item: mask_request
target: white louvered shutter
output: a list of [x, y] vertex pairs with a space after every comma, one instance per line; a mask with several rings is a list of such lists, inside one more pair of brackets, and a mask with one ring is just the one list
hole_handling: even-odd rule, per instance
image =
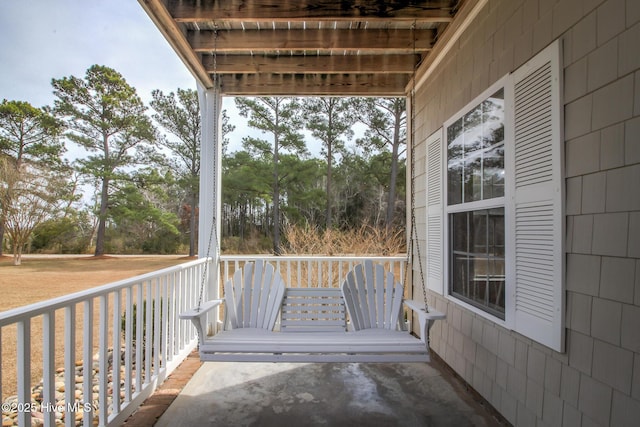
[[426, 213], [426, 258], [427, 270], [426, 279], [428, 289], [443, 295], [443, 255], [444, 251], [443, 232], [443, 148], [442, 128], [431, 135], [426, 141]]
[[557, 41], [513, 73], [514, 95], [514, 132], [513, 169], [515, 175], [513, 181], [513, 218], [511, 234], [512, 246], [515, 250], [514, 263], [514, 330], [557, 351], [564, 352], [564, 214], [563, 141], [561, 44]]

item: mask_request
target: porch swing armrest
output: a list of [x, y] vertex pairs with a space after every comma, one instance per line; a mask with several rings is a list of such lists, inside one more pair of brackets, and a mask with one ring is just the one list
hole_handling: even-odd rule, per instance
[[224, 299], [213, 299], [215, 300], [203, 301], [199, 308], [194, 308], [184, 312], [180, 313], [179, 316], [181, 319], [190, 320], [194, 318], [200, 318], [209, 311], [216, 307], [221, 305], [224, 301]]
[[429, 339], [429, 331], [435, 320], [442, 320], [446, 318], [445, 314], [430, 308], [428, 312], [426, 311], [424, 302], [415, 300], [404, 300], [404, 305], [418, 315], [420, 337], [423, 342], [428, 345]]
[[202, 345], [205, 339], [206, 335], [204, 334], [206, 317], [207, 313], [213, 309], [221, 305], [224, 301], [223, 299], [216, 299], [203, 302], [199, 308], [194, 308], [179, 314], [179, 318], [185, 320], [190, 320], [196, 329], [198, 336], [198, 341], [200, 346]]

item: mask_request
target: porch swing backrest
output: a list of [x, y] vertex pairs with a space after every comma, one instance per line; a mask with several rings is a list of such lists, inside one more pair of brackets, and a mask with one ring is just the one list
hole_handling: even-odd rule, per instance
[[233, 278], [227, 281], [224, 286], [226, 314], [231, 329], [250, 328], [273, 330], [278, 317], [278, 313], [282, 302], [286, 286], [280, 274], [272, 265], [261, 260], [254, 262], [247, 262], [243, 268], [235, 271]]
[[340, 288], [287, 288], [282, 277], [272, 264], [259, 259], [254, 262], [247, 262], [242, 269], [236, 270], [233, 276], [224, 284], [224, 301], [225, 299], [227, 329], [255, 328], [271, 331], [275, 328], [282, 332], [346, 332], [346, 310]]
[[360, 264], [348, 273], [342, 285], [342, 291], [352, 327], [355, 331], [373, 328], [390, 330], [401, 329], [403, 325], [399, 322], [403, 299], [403, 286], [396, 281], [392, 272], [386, 272], [381, 264], [375, 264], [368, 259], [364, 264]]

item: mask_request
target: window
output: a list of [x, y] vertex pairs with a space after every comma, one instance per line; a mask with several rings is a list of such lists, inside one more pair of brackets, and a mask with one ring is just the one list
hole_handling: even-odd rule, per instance
[[447, 165], [448, 263], [448, 293], [503, 320], [505, 319], [505, 250], [504, 192], [505, 176], [504, 162], [505, 128], [505, 90], [501, 87], [446, 126]]
[[478, 314], [558, 351], [564, 351], [564, 197], [561, 80], [561, 43], [557, 40], [517, 70], [501, 79], [449, 120], [426, 140], [426, 276], [428, 288]]

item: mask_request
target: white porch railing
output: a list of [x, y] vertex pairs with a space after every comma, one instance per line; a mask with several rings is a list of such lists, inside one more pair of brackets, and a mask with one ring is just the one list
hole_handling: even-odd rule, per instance
[[338, 287], [345, 276], [356, 264], [361, 263], [367, 258], [384, 265], [385, 269], [394, 272], [397, 280], [403, 282], [406, 266], [406, 256], [341, 256], [287, 255], [281, 256], [259, 255], [222, 255], [220, 259], [220, 273], [223, 281], [231, 277], [236, 269], [243, 266], [244, 262], [258, 259], [263, 259], [273, 264], [276, 269], [280, 272], [288, 287]]
[[[52, 426], [64, 419], [65, 426], [81, 425], [92, 426], [96, 420], [99, 426], [120, 426], [197, 345], [195, 330], [189, 322], [178, 320], [178, 314], [198, 305], [203, 275], [208, 276], [212, 269], [201, 259], [77, 293], [0, 313], [0, 358], [9, 351], [16, 351], [17, 361], [15, 368], [2, 363], [0, 373], [0, 387], [7, 369], [15, 369], [17, 392], [16, 399], [6, 399], [0, 388], [0, 394], [3, 398], [3, 416], [13, 416], [20, 426], [31, 426], [32, 416], [42, 418], [45, 426]], [[260, 258], [271, 262], [280, 272], [289, 287], [338, 287], [345, 274], [364, 259], [372, 259], [394, 273], [400, 282], [404, 279], [406, 264], [405, 256], [358, 257], [354, 256], [301, 256], [225, 255], [220, 257], [219, 271], [220, 284], [246, 262]], [[33, 337], [30, 330], [38, 321], [42, 324], [43, 337]], [[15, 348], [1, 348], [7, 336], [16, 335]], [[42, 384], [31, 374], [40, 368], [42, 372]], [[56, 362], [56, 353], [64, 349], [63, 362]], [[36, 361], [41, 354], [43, 362], [39, 368]], [[31, 342], [41, 338], [41, 346]]]
[[[126, 419], [184, 359], [197, 345], [194, 327], [178, 319], [178, 313], [197, 304], [199, 284], [205, 271], [206, 260], [201, 259], [73, 294], [0, 313], [0, 343], [8, 344], [2, 338], [15, 333], [16, 367], [2, 365], [4, 370], [15, 369], [17, 398], [3, 400], [3, 417], [12, 416], [20, 426], [31, 426], [32, 417], [42, 418], [45, 426], [52, 426], [64, 418], [64, 425], [71, 426], [79, 424], [91, 427], [96, 419], [100, 426], [121, 425]], [[40, 370], [36, 361], [41, 356], [42, 383], [34, 387], [32, 373]], [[32, 336], [32, 325], [42, 322], [43, 338]], [[62, 366], [56, 366], [56, 349], [60, 354], [60, 347], [64, 349]], [[4, 354], [14, 349], [4, 348]], [[58, 322], [64, 326], [56, 328]]]

